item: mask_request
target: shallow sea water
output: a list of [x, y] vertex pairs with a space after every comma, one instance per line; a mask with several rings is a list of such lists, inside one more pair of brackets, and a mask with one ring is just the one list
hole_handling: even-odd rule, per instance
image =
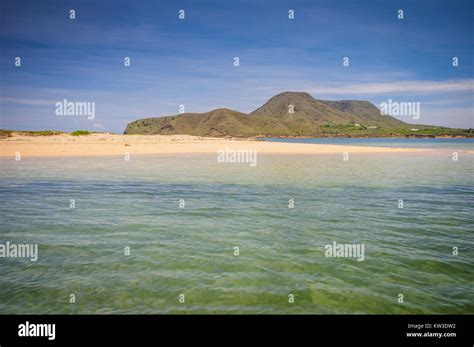
[[[341, 155], [259, 155], [256, 168], [245, 164], [218, 164], [215, 155], [134, 155], [128, 163], [121, 157], [59, 158], [25, 158], [18, 162], [8, 158], [0, 159], [0, 242], [35, 243], [39, 244], [39, 259], [35, 263], [27, 259], [0, 258], [0, 313], [316, 313], [474, 313], [474, 216], [473, 155], [460, 153], [458, 161], [453, 161], [450, 153], [353, 154], [344, 162]], [[325, 257], [324, 246], [333, 242], [365, 244], [365, 259]], [[70, 293], [76, 294], [76, 304], [69, 304]], [[296, 298], [293, 304], [287, 303], [290, 292]], [[399, 305], [397, 297], [402, 292], [405, 302]], [[185, 303], [178, 303], [180, 293], [185, 294]], [[295, 208], [288, 208], [289, 199], [294, 199]], [[403, 199], [404, 209], [398, 208], [398, 199]], [[130, 256], [124, 255], [124, 247], [130, 247]], [[453, 256], [453, 247], [459, 247], [459, 255]], [[70, 208], [70, 198], [75, 200], [75, 209]], [[234, 247], [239, 247], [240, 255], [234, 256]], [[184, 209], [179, 206], [180, 198], [184, 200]]]

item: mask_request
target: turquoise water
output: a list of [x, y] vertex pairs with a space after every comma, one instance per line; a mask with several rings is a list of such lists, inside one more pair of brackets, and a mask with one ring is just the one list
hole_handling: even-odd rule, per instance
[[[474, 238], [473, 227], [474, 191], [473, 180], [474, 156], [461, 153], [457, 162], [452, 161], [450, 153], [412, 153], [395, 154], [353, 154], [347, 162], [339, 155], [259, 155], [257, 168], [242, 164], [218, 164], [215, 155], [135, 155], [128, 163], [120, 157], [82, 158], [25, 158], [19, 162], [9, 159], [0, 159], [0, 242], [39, 243], [39, 258], [36, 263], [26, 259], [0, 258], [0, 313], [364, 313], [474, 313]], [[324, 245], [333, 243], [364, 243], [366, 260], [325, 257]], [[76, 294], [76, 304], [69, 304], [70, 293]], [[404, 294], [404, 304], [396, 302], [399, 293]], [[459, 256], [452, 255], [452, 247], [459, 247]], [[295, 303], [288, 303], [289, 293], [295, 295]], [[288, 199], [294, 199], [295, 208], [288, 208]], [[398, 199], [404, 199], [404, 209], [398, 208]], [[179, 303], [178, 295], [185, 294], [185, 303]], [[75, 210], [69, 207], [70, 199], [75, 199]], [[123, 255], [126, 246], [132, 251], [129, 256]], [[184, 208], [179, 207], [179, 199], [184, 199]], [[233, 255], [237, 245], [241, 255]]]
[[408, 147], [412, 148], [449, 149], [457, 150], [470, 149], [474, 149], [474, 138], [264, 138], [265, 141], [281, 142], [304, 143], [329, 144], [340, 145], [372, 146], [383, 147]]

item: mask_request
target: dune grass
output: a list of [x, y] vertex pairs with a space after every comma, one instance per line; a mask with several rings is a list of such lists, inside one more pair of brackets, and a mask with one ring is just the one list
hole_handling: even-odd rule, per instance
[[64, 132], [60, 131], [49, 130], [35, 131], [19, 131], [3, 129], [0, 129], [0, 137], [10, 137], [14, 134], [18, 134], [32, 136], [50, 136], [64, 134]]
[[91, 134], [91, 132], [84, 130], [77, 130], [75, 131], [70, 133], [71, 136], [86, 136]]

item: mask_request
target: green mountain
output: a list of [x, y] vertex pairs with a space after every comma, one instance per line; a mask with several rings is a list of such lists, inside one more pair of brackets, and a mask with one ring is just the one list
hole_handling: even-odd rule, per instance
[[203, 113], [185, 113], [173, 116], [140, 119], [128, 124], [125, 130], [124, 134], [160, 134], [164, 135], [179, 134], [219, 137], [229, 136], [236, 137], [291, 137], [295, 136], [308, 137], [335, 136], [362, 137], [369, 136], [438, 136], [442, 135], [451, 136], [469, 136], [462, 130], [420, 125], [411, 125], [390, 116], [381, 115], [380, 110], [368, 101], [355, 101], [351, 100], [335, 101], [327, 101], [314, 99], [310, 94], [302, 92], [284, 92], [273, 97], [262, 106], [248, 114], [222, 108]]

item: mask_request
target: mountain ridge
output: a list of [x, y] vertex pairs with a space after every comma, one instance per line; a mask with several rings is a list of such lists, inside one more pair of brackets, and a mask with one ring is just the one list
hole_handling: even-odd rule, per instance
[[[261, 106], [248, 114], [226, 108], [219, 108], [203, 113], [187, 113], [171, 116], [144, 118], [129, 123], [123, 134], [150, 134], [173, 135], [180, 134], [200, 136], [225, 137], [316, 137], [339, 136], [350, 137], [383, 136], [429, 136], [444, 135], [438, 129], [450, 129], [441, 127], [406, 123], [391, 116], [381, 115], [380, 111], [374, 104], [364, 100], [350, 100], [332, 101], [315, 99], [309, 93], [286, 91], [272, 97]], [[435, 134], [426, 134], [427, 131]]]

